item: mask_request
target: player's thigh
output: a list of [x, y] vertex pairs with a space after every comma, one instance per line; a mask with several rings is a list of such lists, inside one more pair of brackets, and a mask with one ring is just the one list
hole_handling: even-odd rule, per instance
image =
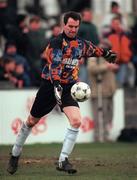
[[79, 128], [81, 124], [82, 116], [81, 118], [80, 108], [75, 106], [67, 106], [63, 108], [63, 110], [69, 121], [71, 126], [76, 127], [74, 128]]
[[41, 85], [40, 89], [39, 89], [34, 102], [31, 110], [31, 115], [36, 118], [40, 118], [45, 115], [49, 113], [54, 107], [56, 104], [56, 100], [54, 95], [54, 91], [53, 87], [51, 83], [47, 81], [43, 81]]

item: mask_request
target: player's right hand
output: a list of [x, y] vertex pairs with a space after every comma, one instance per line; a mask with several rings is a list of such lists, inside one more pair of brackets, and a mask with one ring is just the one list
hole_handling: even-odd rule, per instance
[[63, 89], [61, 85], [59, 83], [55, 83], [57, 84], [54, 84], [54, 92], [56, 100], [58, 105], [62, 105], [62, 103], [61, 98]]

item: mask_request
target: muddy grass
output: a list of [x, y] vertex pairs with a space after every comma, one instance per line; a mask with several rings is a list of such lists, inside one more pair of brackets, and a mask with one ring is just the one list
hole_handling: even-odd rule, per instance
[[[71, 178], [71, 180], [75, 179], [76, 180], [90, 180], [88, 179], [97, 180], [137, 180], [137, 144], [102, 144], [104, 145], [98, 144], [84, 144], [82, 145], [78, 145], [70, 158], [70, 162], [77, 168], [78, 172], [76, 176]], [[49, 145], [41, 145], [25, 146], [21, 157], [19, 163], [19, 168], [16, 174], [12, 176], [7, 173], [6, 169], [9, 157], [9, 150], [12, 149], [8, 146], [1, 146], [0, 151], [0, 179], [3, 180], [13, 180], [11, 179], [18, 180], [33, 180], [55, 180], [53, 179], [67, 180], [68, 176], [56, 171], [56, 165], [55, 165], [58, 160], [58, 155], [60, 151], [60, 146], [61, 145], [57, 144]]]

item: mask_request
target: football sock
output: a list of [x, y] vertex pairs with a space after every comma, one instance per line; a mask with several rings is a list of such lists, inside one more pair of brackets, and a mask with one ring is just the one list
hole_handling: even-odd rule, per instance
[[60, 162], [65, 160], [65, 158], [69, 158], [68, 157], [72, 151], [74, 147], [76, 140], [79, 130], [80, 129], [76, 128], [70, 127], [72, 128], [67, 128], [66, 134], [65, 137], [63, 144], [63, 145], [59, 159], [59, 163]]
[[12, 155], [15, 156], [19, 156], [21, 154], [22, 148], [24, 144], [26, 139], [30, 133], [32, 128], [28, 127], [24, 121], [22, 125], [22, 126], [17, 136], [16, 141], [12, 149]]

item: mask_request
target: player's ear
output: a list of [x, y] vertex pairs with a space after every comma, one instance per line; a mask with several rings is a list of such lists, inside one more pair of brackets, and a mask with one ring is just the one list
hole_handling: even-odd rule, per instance
[[63, 24], [62, 22], [62, 28], [66, 27], [65, 26], [64, 22]]

